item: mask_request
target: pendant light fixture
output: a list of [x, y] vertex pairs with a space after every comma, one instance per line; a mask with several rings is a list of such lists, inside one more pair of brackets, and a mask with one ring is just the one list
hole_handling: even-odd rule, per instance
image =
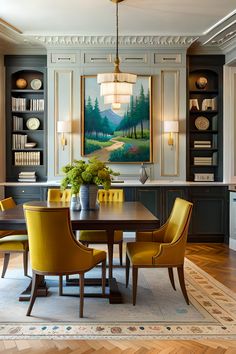
[[114, 63], [114, 73], [102, 73], [97, 75], [97, 81], [100, 86], [100, 95], [104, 97], [104, 104], [112, 104], [112, 110], [120, 109], [122, 103], [130, 103], [130, 97], [132, 94], [133, 84], [136, 84], [137, 75], [128, 73], [124, 73], [120, 71], [119, 66], [120, 63], [118, 49], [118, 3], [125, 0], [109, 0], [116, 4], [116, 55]]

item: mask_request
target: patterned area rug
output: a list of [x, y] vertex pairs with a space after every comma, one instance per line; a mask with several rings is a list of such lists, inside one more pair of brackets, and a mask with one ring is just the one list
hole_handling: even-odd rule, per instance
[[15, 276], [20, 274], [13, 271], [5, 278], [0, 280], [0, 339], [112, 339], [193, 339], [206, 338], [236, 339], [236, 294], [217, 281], [187, 259], [185, 265], [185, 272], [186, 284], [191, 304], [187, 307], [179, 288], [175, 291], [171, 288], [167, 274], [164, 269], [157, 270], [147, 269], [140, 271], [137, 300], [137, 304], [134, 308], [131, 303], [131, 287], [124, 289], [124, 269], [116, 269], [115, 273], [124, 296], [124, 304], [110, 305], [107, 299], [97, 299], [85, 298], [85, 319], [78, 319], [78, 297], [59, 297], [56, 280], [48, 280], [52, 296], [37, 299], [31, 317], [24, 316], [29, 303], [17, 302], [20, 287], [16, 284], [29, 281], [22, 278], [20, 280]]

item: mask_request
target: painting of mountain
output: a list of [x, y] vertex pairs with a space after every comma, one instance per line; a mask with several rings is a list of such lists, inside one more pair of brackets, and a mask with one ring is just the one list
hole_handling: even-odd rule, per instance
[[82, 76], [82, 110], [81, 114], [82, 118], [82, 137], [81, 146], [82, 156], [90, 157], [96, 156], [101, 160], [105, 162], [118, 163], [133, 163], [152, 162], [152, 128], [151, 105], [151, 76], [138, 76], [137, 81], [133, 89], [133, 94], [130, 98], [129, 104], [123, 104], [120, 110], [116, 111], [112, 110], [110, 105], [105, 105], [99, 91], [99, 87], [95, 76]]
[[120, 123], [122, 119], [122, 117], [116, 113], [111, 109], [107, 109], [105, 110], [100, 112], [102, 118], [107, 117], [109, 123], [111, 128], [112, 127], [115, 130]]

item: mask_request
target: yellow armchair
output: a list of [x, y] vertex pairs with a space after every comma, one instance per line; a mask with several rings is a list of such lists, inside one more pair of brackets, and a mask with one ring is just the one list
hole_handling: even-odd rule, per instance
[[[11, 253], [23, 253], [23, 259], [24, 275], [27, 276], [28, 270], [27, 272], [28, 266], [28, 237], [25, 230], [9, 230], [5, 231], [1, 230], [0, 233], [0, 250], [4, 255], [3, 267], [1, 277], [4, 278], [9, 262]], [[0, 208], [2, 212], [8, 209], [14, 208], [16, 205], [13, 198], [9, 197], [4, 199], [0, 201]]]
[[63, 191], [58, 188], [59, 189], [48, 189], [48, 193], [47, 200], [51, 202], [70, 202], [71, 196], [71, 191], [70, 189], [66, 189]]
[[52, 208], [32, 206], [24, 204], [24, 209], [28, 232], [29, 242], [29, 250], [31, 259], [32, 273], [33, 276], [31, 298], [27, 313], [27, 316], [30, 316], [36, 297], [37, 289], [43, 275], [51, 275], [60, 276], [59, 289], [60, 294], [62, 294], [62, 275], [79, 274], [80, 278], [80, 317], [83, 317], [84, 289], [84, 273], [95, 267], [97, 264], [102, 263], [102, 293], [105, 294], [106, 268], [106, 252], [86, 247], [75, 239], [71, 227], [69, 208], [62, 207], [58, 208]]
[[152, 232], [138, 232], [136, 238], [136, 242], [127, 243], [126, 264], [126, 286], [128, 286], [129, 278], [129, 273], [130, 263], [132, 266], [133, 288], [133, 305], [136, 304], [138, 269], [141, 268], [156, 268], [163, 267], [168, 268], [169, 275], [172, 286], [175, 290], [173, 271], [173, 267], [177, 267], [177, 269], [181, 290], [188, 305], [189, 301], [185, 285], [184, 276], [184, 260], [188, 231], [192, 210], [192, 203], [182, 199], [176, 198], [170, 217], [164, 225], [159, 229]]
[[[80, 233], [79, 239], [80, 241], [88, 246], [90, 244], [102, 244], [107, 243], [107, 234], [105, 230], [81, 230]], [[98, 201], [101, 202], [109, 203], [118, 202], [122, 202], [124, 201], [124, 197], [123, 190], [121, 189], [117, 189], [103, 190], [103, 189], [98, 191]], [[122, 265], [122, 254], [123, 236], [123, 232], [119, 230], [115, 230], [114, 235], [114, 243], [119, 245], [119, 249], [120, 265]]]

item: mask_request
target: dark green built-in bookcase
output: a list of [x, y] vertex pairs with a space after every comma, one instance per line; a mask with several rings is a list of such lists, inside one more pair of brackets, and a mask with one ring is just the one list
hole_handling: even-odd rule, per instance
[[187, 84], [187, 155], [187, 164], [186, 168], [187, 174], [187, 180], [192, 181], [223, 181], [223, 67], [225, 60], [224, 55], [188, 55], [188, 61]]
[[26, 181], [32, 179], [32, 175], [36, 174], [36, 181], [45, 181], [47, 178], [47, 142], [46, 138], [47, 126], [47, 59], [45, 55], [7, 55], [4, 57], [6, 70], [6, 165], [6, 181], [18, 181], [20, 172], [29, 172], [24, 176]]

